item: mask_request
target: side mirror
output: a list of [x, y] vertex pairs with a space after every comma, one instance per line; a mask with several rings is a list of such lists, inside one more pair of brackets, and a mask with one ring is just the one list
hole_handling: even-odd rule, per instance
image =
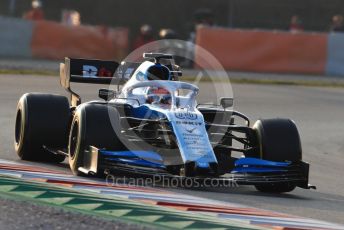
[[220, 101], [221, 106], [225, 109], [233, 106], [234, 102], [234, 99], [232, 98], [221, 98]]
[[106, 89], [99, 89], [99, 91], [98, 96], [106, 101], [108, 101], [112, 99], [116, 96], [116, 92], [112, 90]]

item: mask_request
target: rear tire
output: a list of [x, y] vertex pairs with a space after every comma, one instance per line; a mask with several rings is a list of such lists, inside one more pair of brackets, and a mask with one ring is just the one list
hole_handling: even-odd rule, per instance
[[[302, 160], [302, 151], [300, 137], [297, 128], [295, 124], [292, 120], [288, 119], [265, 119], [263, 120], [259, 120], [254, 124], [253, 129], [256, 131], [259, 148], [259, 154], [261, 158], [267, 160], [271, 161], [284, 162], [298, 162]], [[257, 190], [262, 192], [279, 193], [289, 192], [295, 189], [296, 185], [291, 183], [277, 183], [273, 184], [264, 184], [255, 186]]]
[[67, 98], [59, 95], [55, 95], [36, 93], [29, 93], [22, 96], [18, 102], [15, 129], [15, 150], [20, 158], [24, 160], [55, 162], [60, 162], [64, 161], [65, 157], [64, 155], [58, 155], [47, 151], [42, 147], [44, 145], [50, 148], [65, 148], [67, 145], [67, 138], [69, 118], [70, 114], [69, 103]]
[[[96, 104], [86, 104], [77, 109], [72, 122], [69, 138], [68, 150], [70, 167], [74, 175], [84, 175], [77, 169], [80, 167], [84, 167], [83, 162], [85, 151], [88, 151], [89, 146], [94, 146], [100, 149], [105, 149], [117, 151], [124, 151], [126, 149], [118, 137], [114, 129], [118, 129], [118, 126], [113, 128], [111, 121], [115, 121], [115, 125], [119, 119], [119, 112], [114, 108], [109, 106]], [[99, 175], [102, 175], [100, 171]]]

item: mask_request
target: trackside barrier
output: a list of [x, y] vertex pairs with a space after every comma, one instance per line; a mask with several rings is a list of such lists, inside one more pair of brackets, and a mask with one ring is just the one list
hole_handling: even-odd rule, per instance
[[[300, 33], [294, 34], [286, 32], [279, 32], [248, 30], [235, 30], [231, 29], [202, 27], [197, 29], [196, 43], [207, 50], [215, 56], [226, 69], [231, 70], [261, 72], [318, 74], [344, 75], [344, 33]], [[10, 57], [56, 59], [62, 60], [65, 56], [83, 58], [120, 60], [127, 55], [128, 48], [128, 28], [106, 28], [94, 26], [82, 26], [72, 27], [49, 21], [32, 22], [21, 19], [0, 17], [0, 57]], [[202, 60], [196, 48], [195, 53], [197, 63], [207, 66], [206, 60]]]
[[82, 26], [73, 27], [71, 26], [62, 25], [58, 23], [46, 21], [39, 21], [34, 24], [31, 46], [33, 57], [55, 59], [62, 59], [67, 56], [72, 57], [106, 59], [110, 60], [115, 59], [120, 60], [125, 54], [127, 50], [128, 40], [128, 30], [119, 28], [117, 29], [111, 29], [107, 30], [100, 27]]
[[[196, 43], [214, 55], [226, 69], [231, 70], [259, 72], [292, 73], [321, 74], [327, 73], [326, 69], [333, 69], [332, 63], [336, 68], [338, 73], [344, 74], [344, 68], [339, 65], [336, 61], [343, 63], [344, 57], [344, 40], [340, 50], [336, 49], [339, 37], [335, 36], [331, 39], [333, 48], [331, 49], [333, 60], [331, 60], [331, 66], [327, 65], [328, 59], [328, 34], [322, 33], [298, 33], [262, 31], [237, 30], [220, 28], [200, 27], [197, 31]], [[196, 61], [206, 66], [206, 62], [197, 53], [195, 49]]]
[[326, 74], [333, 75], [344, 75], [344, 33], [330, 33], [328, 36], [327, 62], [326, 69]]
[[120, 60], [126, 56], [128, 45], [128, 28], [109, 28], [93, 26], [67, 26], [56, 22], [46, 21], [37, 21], [33, 22], [20, 19], [0, 17], [0, 47], [0, 57], [7, 57], [39, 58], [46, 59], [57, 59], [61, 60], [67, 56], [72, 57], [97, 59]]
[[9, 18], [0, 16], [0, 57], [18, 57], [31, 58], [32, 56], [30, 45], [31, 41], [33, 24], [29, 21], [25, 21], [20, 19]]

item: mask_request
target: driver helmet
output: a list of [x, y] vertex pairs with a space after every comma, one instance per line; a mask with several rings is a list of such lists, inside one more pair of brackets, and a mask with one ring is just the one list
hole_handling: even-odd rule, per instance
[[172, 98], [169, 92], [169, 91], [164, 88], [160, 87], [150, 87], [148, 90], [146, 98], [147, 103], [153, 104], [154, 103], [159, 103], [164, 104], [171, 105]]

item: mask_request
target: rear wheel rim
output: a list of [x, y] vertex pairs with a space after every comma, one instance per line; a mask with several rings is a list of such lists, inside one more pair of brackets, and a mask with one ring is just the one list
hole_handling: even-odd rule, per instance
[[76, 121], [73, 126], [71, 131], [70, 142], [70, 148], [69, 152], [71, 160], [72, 159], [74, 159], [78, 141], [78, 132], [79, 134], [78, 124]]

